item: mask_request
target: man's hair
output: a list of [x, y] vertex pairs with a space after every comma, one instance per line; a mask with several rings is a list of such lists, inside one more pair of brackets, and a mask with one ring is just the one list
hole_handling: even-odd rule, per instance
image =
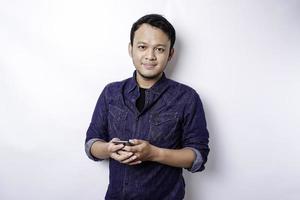
[[158, 28], [163, 31], [167, 35], [171, 42], [170, 48], [170, 52], [173, 47], [176, 39], [176, 33], [174, 28], [170, 22], [165, 18], [161, 15], [157, 14], [150, 14], [146, 15], [137, 20], [132, 26], [130, 34], [130, 40], [131, 45], [132, 47], [134, 38], [135, 34], [135, 31], [143, 24], [148, 24], [154, 27]]

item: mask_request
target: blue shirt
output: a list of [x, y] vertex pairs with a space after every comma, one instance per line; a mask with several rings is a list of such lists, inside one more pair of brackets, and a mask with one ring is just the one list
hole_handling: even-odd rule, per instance
[[[137, 139], [147, 140], [153, 145], [158, 147], [172, 149], [191, 148], [196, 153], [196, 159], [191, 169], [187, 169], [193, 172], [202, 171], [206, 162], [209, 151], [208, 142], [208, 134], [204, 112], [200, 98], [196, 91], [185, 85], [169, 79], [163, 74], [162, 78], [146, 91], [145, 96], [145, 104], [140, 113], [136, 107], [136, 101], [140, 95], [138, 85], [135, 78], [136, 71], [133, 77], [120, 82], [115, 82], [107, 85], [102, 92], [96, 105], [90, 125], [87, 131], [86, 140], [86, 151], [89, 157], [94, 160], [99, 160], [91, 155], [90, 150], [91, 146], [95, 141], [100, 140], [108, 142], [113, 138], [118, 138], [122, 140]], [[185, 185], [182, 173], [182, 168], [174, 167], [154, 162], [146, 161], [140, 164], [132, 166], [120, 163], [112, 159], [109, 159], [109, 184], [105, 199], [127, 200], [136, 199], [148, 200], [165, 199], [175, 200], [184, 198], [185, 190]]]

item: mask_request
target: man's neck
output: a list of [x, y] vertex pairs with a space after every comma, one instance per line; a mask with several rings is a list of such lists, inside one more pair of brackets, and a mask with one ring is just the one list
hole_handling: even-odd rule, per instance
[[154, 79], [148, 79], [143, 77], [139, 74], [137, 73], [136, 75], [136, 79], [139, 86], [139, 87], [147, 89], [151, 88], [157, 81], [159, 81], [162, 76], [162, 74], [161, 74], [157, 77]]

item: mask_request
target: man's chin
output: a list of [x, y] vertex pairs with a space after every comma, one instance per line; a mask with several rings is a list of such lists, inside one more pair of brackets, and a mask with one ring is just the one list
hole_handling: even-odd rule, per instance
[[148, 80], [157, 80], [159, 77], [160, 79], [160, 77], [162, 73], [154, 74], [150, 74], [142, 73], [138, 72], [141, 77]]

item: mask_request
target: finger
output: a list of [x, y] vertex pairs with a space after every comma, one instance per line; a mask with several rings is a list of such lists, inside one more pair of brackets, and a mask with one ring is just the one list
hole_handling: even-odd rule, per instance
[[133, 152], [133, 150], [132, 146], [124, 146], [123, 150], [125, 151], [132, 152]]
[[112, 143], [115, 141], [120, 141], [120, 139], [118, 138], [114, 138], [110, 140], [109, 145], [111, 145], [107, 148], [109, 148], [109, 151], [113, 152], [118, 150], [124, 147], [123, 146], [122, 144], [117, 144], [119, 145]]
[[115, 152], [123, 148], [125, 146], [122, 144], [116, 144], [110, 143], [108, 149], [110, 152]]
[[127, 164], [135, 161], [137, 157], [134, 155], [130, 157], [125, 160], [122, 161], [122, 163]]
[[118, 156], [120, 156], [116, 153], [112, 153], [110, 156], [111, 158], [118, 161]]
[[123, 156], [125, 155], [121, 155], [116, 153], [112, 153], [111, 156], [111, 158], [119, 162], [121, 162], [125, 159], [128, 158]]
[[128, 141], [134, 145], [137, 145], [142, 143], [143, 141], [144, 140], [135, 139], [131, 139]]
[[136, 160], [138, 161], [134, 161], [127, 164], [130, 165], [134, 165], [141, 164], [143, 162], [139, 160]]
[[122, 162], [125, 160], [130, 159], [128, 158], [132, 157], [133, 153], [132, 152], [128, 152], [124, 151], [120, 150], [122, 151], [118, 151], [118, 159], [121, 163]]
[[135, 145], [137, 146], [126, 146], [122, 149], [129, 152], [135, 152], [133, 153], [137, 152], [140, 152], [141, 150], [140, 145]]
[[132, 156], [133, 154], [133, 152], [124, 151], [123, 149], [121, 150], [119, 150], [118, 153], [120, 155], [122, 155], [127, 156], [125, 155], [129, 156]]
[[135, 155], [137, 159], [139, 159], [141, 155], [140, 153], [136, 153], [133, 155]]
[[121, 162], [122, 161], [128, 158], [134, 154], [131, 152], [126, 152], [121, 150], [116, 152], [111, 153], [110, 157], [116, 160]]

